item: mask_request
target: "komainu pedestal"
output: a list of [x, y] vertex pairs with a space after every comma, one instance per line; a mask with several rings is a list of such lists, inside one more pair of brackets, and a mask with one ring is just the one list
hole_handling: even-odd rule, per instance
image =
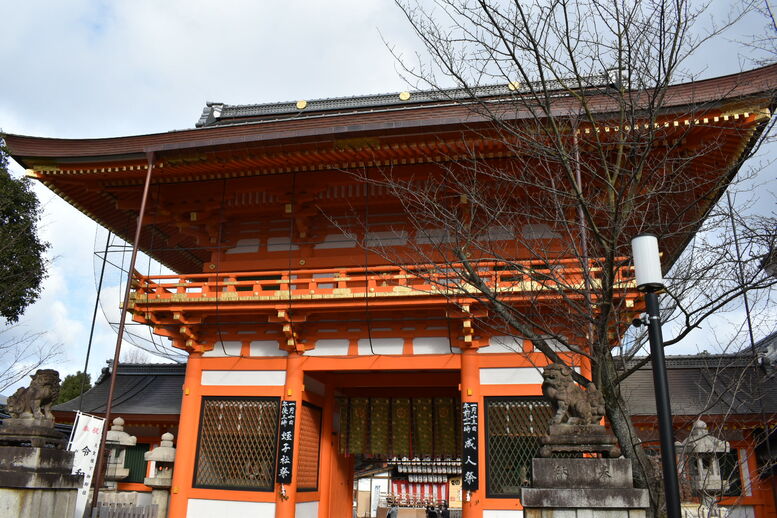
[[41, 448], [26, 446], [0, 446], [0, 516], [19, 518], [73, 518], [77, 494], [82, 485], [83, 475], [71, 475], [74, 453], [62, 449], [52, 448]]
[[633, 488], [631, 461], [624, 458], [613, 459], [601, 458], [534, 458], [533, 463], [533, 480], [532, 487], [522, 489], [521, 502], [525, 510], [525, 518], [547, 518], [556, 514], [566, 517], [589, 518], [605, 515], [609, 518], [644, 518], [649, 504], [648, 490]]
[[557, 424], [550, 426], [550, 433], [546, 436], [540, 438], [541, 447], [539, 453], [541, 457], [550, 457], [555, 453], [599, 453], [606, 457], [616, 458], [622, 455], [615, 436], [602, 425], [579, 425]]

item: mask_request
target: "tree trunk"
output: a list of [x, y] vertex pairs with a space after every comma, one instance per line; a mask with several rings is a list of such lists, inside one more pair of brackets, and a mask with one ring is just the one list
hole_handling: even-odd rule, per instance
[[619, 385], [611, 382], [619, 377], [611, 354], [608, 350], [605, 354], [605, 361], [596, 361], [593, 367], [594, 373], [594, 379], [603, 380], [601, 392], [605, 401], [607, 416], [614, 434], [619, 442], [624, 456], [631, 460], [635, 485], [639, 488], [648, 489], [650, 497], [650, 508], [648, 512], [648, 516], [658, 517], [664, 515], [664, 496], [655, 465], [650, 459], [641, 443], [628, 411], [628, 407], [621, 394]]

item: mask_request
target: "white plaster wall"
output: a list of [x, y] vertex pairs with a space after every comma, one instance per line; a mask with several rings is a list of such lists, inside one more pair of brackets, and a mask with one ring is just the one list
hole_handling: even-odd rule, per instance
[[234, 248], [227, 249], [225, 253], [228, 254], [255, 253], [259, 251], [260, 240], [255, 238], [249, 238], [247, 239], [242, 239], [238, 240]]
[[541, 373], [538, 369], [532, 368], [480, 368], [480, 382], [482, 385], [521, 384], [541, 384], [543, 380]]
[[453, 241], [453, 238], [447, 230], [438, 228], [431, 228], [429, 229], [419, 229], [416, 233], [416, 242], [419, 244], [435, 244], [448, 243]]
[[359, 355], [369, 355], [373, 354], [390, 355], [401, 355], [403, 351], [404, 341], [402, 338], [374, 338], [371, 340], [372, 346], [372, 351], [370, 348], [370, 339], [360, 339], [358, 342], [358, 351]]
[[522, 510], [483, 510], [483, 518], [523, 518], [524, 514]]
[[306, 356], [331, 356], [348, 355], [349, 340], [345, 339], [321, 339], [316, 341], [314, 349], [306, 352]]
[[249, 347], [249, 355], [253, 357], [282, 356], [287, 356], [288, 352], [279, 348], [279, 344], [277, 340], [259, 340], [250, 342]]
[[224, 500], [189, 499], [187, 509], [187, 518], [210, 518], [222, 516], [246, 516], [271, 517], [275, 515], [275, 502], [247, 502]]
[[252, 371], [212, 370], [205, 370], [202, 372], [201, 385], [220, 386], [284, 386], [286, 372], [281, 370], [275, 371], [262, 370]]
[[515, 234], [512, 228], [506, 228], [502, 226], [497, 225], [495, 226], [491, 226], [482, 234], [478, 236], [478, 240], [483, 241], [515, 240]]
[[299, 245], [292, 243], [288, 237], [272, 237], [267, 239], [267, 247], [268, 251], [272, 252], [277, 251], [282, 251], [299, 250]]
[[319, 504], [318, 500], [313, 502], [308, 502], [296, 503], [295, 508], [295, 518], [318, 518], [318, 510]]
[[413, 354], [450, 354], [451, 352], [450, 343], [448, 337], [417, 337], [413, 339]]
[[750, 506], [735, 506], [731, 507], [727, 507], [726, 509], [728, 513], [727, 516], [730, 518], [754, 518], [755, 516], [754, 507]]
[[489, 338], [489, 346], [479, 349], [479, 354], [508, 353], [523, 352], [523, 340], [512, 336], [493, 336]]
[[203, 357], [217, 357], [240, 356], [241, 352], [242, 344], [240, 341], [223, 341], [221, 342], [216, 342], [213, 350], [209, 351], [203, 353]]
[[365, 242], [367, 246], [401, 246], [407, 243], [408, 236], [406, 231], [402, 230], [396, 231], [390, 230], [388, 231], [368, 232], [365, 237]]
[[325, 237], [323, 241], [314, 245], [314, 249], [326, 249], [349, 248], [355, 248], [357, 243], [354, 234], [330, 234]]
[[556, 239], [561, 237], [560, 234], [556, 233], [551, 227], [545, 224], [528, 224], [522, 226], [522, 236], [527, 239]]

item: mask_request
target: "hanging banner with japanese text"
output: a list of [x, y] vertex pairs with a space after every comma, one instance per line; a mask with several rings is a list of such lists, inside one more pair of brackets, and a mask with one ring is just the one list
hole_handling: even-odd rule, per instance
[[462, 489], [466, 491], [472, 491], [477, 490], [479, 486], [478, 467], [478, 403], [474, 402], [464, 402], [462, 409], [462, 438], [463, 442], [462, 455]]
[[293, 454], [294, 452], [294, 432], [296, 417], [296, 401], [282, 401], [279, 430], [280, 434], [278, 462], [278, 469], [276, 481], [282, 484], [290, 484], [292, 480]]
[[84, 474], [83, 483], [77, 494], [74, 518], [82, 518], [89, 498], [89, 490], [91, 486], [97, 459], [105, 419], [79, 412], [77, 414], [70, 441], [67, 450], [75, 453], [74, 457], [72, 474]]

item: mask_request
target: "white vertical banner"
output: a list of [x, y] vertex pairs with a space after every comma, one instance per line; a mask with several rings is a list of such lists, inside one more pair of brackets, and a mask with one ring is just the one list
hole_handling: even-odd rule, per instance
[[72, 474], [84, 474], [84, 481], [77, 495], [74, 518], [82, 518], [87, 504], [90, 489], [97, 460], [105, 419], [79, 412], [77, 414], [70, 441], [68, 445], [68, 451], [75, 452]]
[[377, 517], [377, 509], [379, 505], [380, 499], [380, 495], [383, 489], [384, 482], [381, 480], [370, 479], [372, 480], [372, 489], [371, 502], [370, 517]]

